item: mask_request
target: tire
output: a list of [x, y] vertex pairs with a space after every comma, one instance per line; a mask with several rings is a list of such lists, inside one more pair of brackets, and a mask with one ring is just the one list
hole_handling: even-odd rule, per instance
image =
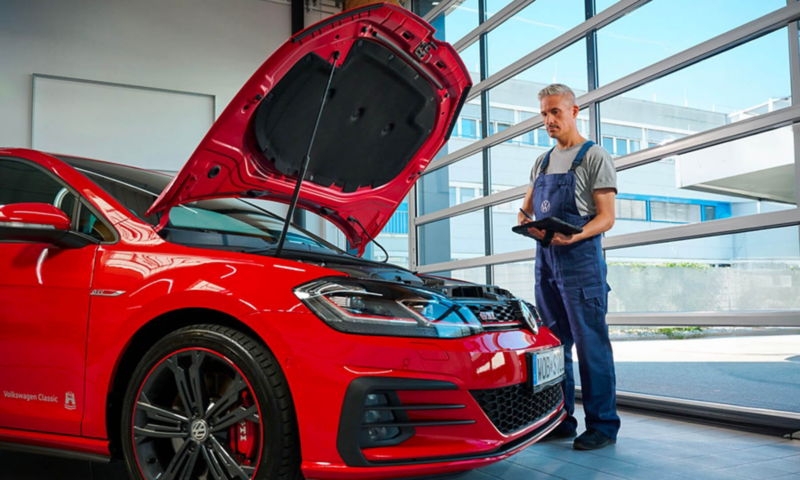
[[270, 351], [257, 340], [237, 330], [217, 325], [194, 325], [174, 331], [160, 340], [145, 354], [132, 374], [123, 402], [121, 420], [121, 445], [131, 478], [139, 480], [240, 480], [295, 480], [304, 478], [300, 472], [300, 447], [297, 423], [288, 385], [277, 361]]

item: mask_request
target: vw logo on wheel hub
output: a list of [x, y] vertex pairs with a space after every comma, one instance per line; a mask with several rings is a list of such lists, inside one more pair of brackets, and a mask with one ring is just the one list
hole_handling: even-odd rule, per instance
[[204, 419], [197, 419], [191, 426], [191, 437], [195, 442], [200, 443], [204, 442], [208, 438], [209, 432], [208, 426]]

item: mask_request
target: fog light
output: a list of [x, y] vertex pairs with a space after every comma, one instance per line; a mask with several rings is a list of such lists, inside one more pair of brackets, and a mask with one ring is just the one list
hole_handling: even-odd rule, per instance
[[366, 398], [365, 405], [368, 406], [381, 406], [388, 405], [388, 398], [383, 394], [368, 394]]
[[398, 427], [373, 427], [367, 429], [368, 436], [370, 441], [374, 442], [378, 442], [386, 440], [391, 439], [399, 435], [400, 431]]

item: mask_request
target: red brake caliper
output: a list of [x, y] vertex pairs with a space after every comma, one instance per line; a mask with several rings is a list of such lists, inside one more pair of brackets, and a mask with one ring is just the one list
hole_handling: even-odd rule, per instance
[[[243, 465], [255, 465], [259, 451], [259, 441], [260, 437], [259, 424], [247, 419], [244, 419], [231, 427], [230, 439], [232, 451], [238, 455]], [[243, 392], [243, 404], [244, 408], [248, 408], [254, 404], [253, 400], [248, 394], [248, 392]]]

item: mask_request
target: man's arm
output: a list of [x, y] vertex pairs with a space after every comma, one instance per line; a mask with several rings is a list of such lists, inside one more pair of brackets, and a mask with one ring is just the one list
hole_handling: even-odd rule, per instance
[[597, 216], [583, 227], [583, 231], [579, 234], [568, 236], [558, 233], [556, 233], [551, 244], [560, 246], [567, 245], [601, 234], [609, 230], [614, 226], [615, 220], [615, 202], [616, 190], [613, 188], [596, 189], [593, 193], [593, 197], [597, 207]]

